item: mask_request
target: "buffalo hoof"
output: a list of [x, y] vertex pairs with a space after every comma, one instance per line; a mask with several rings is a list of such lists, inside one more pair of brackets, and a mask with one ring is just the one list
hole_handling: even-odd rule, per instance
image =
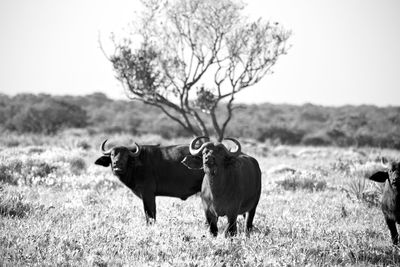
[[211, 230], [210, 229], [210, 233], [213, 237], [217, 237], [218, 233], [218, 230], [213, 230], [215, 231]]
[[149, 226], [154, 225], [156, 222], [157, 221], [153, 218], [150, 218], [146, 219], [146, 224]]

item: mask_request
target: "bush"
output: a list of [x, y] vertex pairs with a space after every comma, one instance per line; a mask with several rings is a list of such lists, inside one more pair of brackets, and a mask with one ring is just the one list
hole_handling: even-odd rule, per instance
[[295, 144], [299, 144], [302, 139], [304, 135], [304, 132], [300, 130], [296, 129], [290, 129], [289, 127], [285, 126], [270, 126], [267, 128], [263, 129], [262, 133], [257, 138], [257, 140], [261, 142], [265, 142], [267, 140], [277, 141], [281, 144], [291, 145]]
[[316, 133], [312, 134], [308, 134], [303, 137], [301, 143], [305, 145], [316, 146], [324, 146], [331, 145], [332, 143], [332, 142], [328, 136], [322, 133]]
[[27, 177], [36, 177], [43, 178], [47, 176], [56, 170], [56, 166], [52, 166], [48, 163], [37, 159], [31, 158], [29, 158], [24, 162], [22, 170], [23, 175]]
[[381, 197], [383, 191], [383, 187], [371, 182], [372, 183], [367, 183], [365, 178], [352, 178], [348, 183], [343, 189], [344, 192], [346, 192], [347, 197], [351, 199], [355, 199], [359, 201], [363, 202], [371, 206], [379, 206]]
[[325, 190], [327, 186], [327, 182], [325, 180], [317, 179], [317, 175], [315, 173], [307, 172], [298, 172], [300, 171], [291, 174], [289, 174], [281, 181], [275, 182], [285, 190], [295, 191], [300, 189], [301, 190], [317, 191], [321, 191]]
[[17, 131], [21, 133], [29, 132], [36, 133], [53, 134], [63, 128], [78, 127], [83, 127], [87, 126], [87, 119], [86, 112], [81, 107], [58, 100], [47, 98], [49, 99], [44, 99], [40, 102], [29, 105], [24, 104], [24, 106], [19, 109], [17, 113], [12, 116], [8, 121], [6, 125], [8, 129]]
[[349, 175], [354, 165], [354, 161], [350, 160], [346, 160], [341, 158], [338, 158], [338, 160], [332, 163], [331, 162], [330, 168], [335, 172], [341, 172], [347, 175]]
[[332, 143], [338, 146], [348, 146], [353, 144], [355, 142], [351, 139], [353, 138], [349, 138], [348, 135], [341, 130], [335, 128], [327, 131], [327, 136], [334, 142]]
[[92, 147], [91, 146], [87, 141], [81, 140], [77, 142], [77, 147], [82, 149], [84, 150], [88, 150]]
[[20, 143], [18, 140], [11, 139], [7, 139], [9, 140], [3, 141], [3, 142], [6, 147], [17, 147], [21, 144]]
[[5, 192], [5, 191], [1, 186], [0, 189], [0, 214], [1, 216], [22, 217], [28, 214], [32, 209], [32, 205], [27, 203], [25, 203], [23, 195], [19, 193], [9, 192]]
[[13, 159], [15, 160], [8, 161], [4, 161], [4, 160], [0, 162], [0, 182], [9, 183], [7, 184], [17, 185], [19, 177], [18, 174], [20, 174], [22, 169], [22, 165], [23, 165], [22, 161], [18, 159]]
[[38, 184], [46, 184], [46, 179], [49, 175], [57, 170], [57, 167], [50, 164], [42, 160], [33, 158], [29, 158], [23, 161], [19, 159], [13, 159], [5, 160], [0, 163], [0, 181], [10, 184], [14, 185], [23, 184], [27, 185]]
[[80, 175], [82, 173], [86, 170], [86, 163], [84, 159], [80, 157], [74, 157], [70, 159], [69, 160], [69, 161], [71, 172], [72, 173], [76, 175]]

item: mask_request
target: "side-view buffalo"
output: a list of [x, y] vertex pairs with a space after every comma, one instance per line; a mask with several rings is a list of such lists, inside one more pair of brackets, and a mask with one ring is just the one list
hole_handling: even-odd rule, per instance
[[399, 193], [400, 187], [400, 162], [392, 162], [388, 163], [386, 159], [382, 157], [382, 164], [386, 171], [379, 171], [372, 175], [369, 179], [378, 182], [385, 183], [381, 202], [381, 206], [387, 226], [388, 226], [393, 244], [397, 245], [399, 241], [399, 237], [396, 226], [396, 222], [400, 224], [400, 197]]
[[261, 172], [257, 160], [241, 152], [241, 145], [236, 139], [230, 138], [224, 138], [235, 143], [237, 148], [233, 151], [228, 150], [221, 142], [211, 142], [209, 138], [199, 148], [195, 148], [197, 142], [201, 139], [207, 137], [196, 137], [191, 142], [189, 146], [190, 154], [182, 161], [188, 168], [197, 170], [204, 169], [204, 177], [201, 190], [201, 197], [204, 210], [209, 229], [212, 235], [217, 236], [218, 232], [217, 224], [219, 216], [227, 216], [228, 220], [228, 225], [224, 234], [234, 236], [237, 232], [237, 215], [246, 214], [246, 219], [245, 232], [248, 233], [253, 227], [253, 221], [260, 196], [261, 190]]
[[188, 145], [160, 146], [145, 145], [141, 146], [135, 143], [134, 147], [115, 146], [105, 151], [106, 139], [101, 145], [101, 151], [103, 155], [95, 161], [95, 164], [107, 167], [111, 165], [111, 169], [114, 175], [116, 175], [122, 183], [132, 190], [135, 195], [142, 199], [147, 223], [156, 219], [156, 205], [155, 196], [161, 196], [176, 197], [185, 200], [190, 196], [200, 191], [204, 173], [202, 170], [190, 170], [181, 163], [185, 156], [190, 154]]

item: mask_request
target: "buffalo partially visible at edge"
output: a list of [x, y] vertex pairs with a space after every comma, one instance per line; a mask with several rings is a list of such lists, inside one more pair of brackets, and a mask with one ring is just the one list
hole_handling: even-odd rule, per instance
[[386, 159], [382, 157], [382, 164], [384, 168], [384, 171], [379, 171], [372, 175], [369, 179], [381, 183], [385, 183], [381, 202], [381, 206], [384, 216], [385, 220], [390, 232], [392, 241], [393, 244], [397, 245], [399, 241], [399, 237], [396, 225], [396, 222], [400, 224], [400, 196], [399, 192], [400, 188], [400, 162], [392, 162], [388, 163]]

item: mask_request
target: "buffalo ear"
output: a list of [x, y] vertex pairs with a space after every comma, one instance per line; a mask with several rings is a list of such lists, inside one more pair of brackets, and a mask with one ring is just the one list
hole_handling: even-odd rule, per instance
[[95, 161], [96, 166], [97, 165], [100, 165], [106, 167], [108, 167], [111, 163], [111, 158], [108, 156], [103, 156], [99, 158]]
[[389, 179], [389, 177], [388, 172], [378, 171], [380, 172], [377, 172], [370, 177], [368, 178], [371, 180], [376, 181], [374, 182], [379, 182], [383, 183], [384, 182], [388, 179]]
[[188, 168], [191, 169], [202, 169], [203, 167], [203, 162], [201, 157], [189, 155], [185, 157], [181, 162], [183, 164]]

